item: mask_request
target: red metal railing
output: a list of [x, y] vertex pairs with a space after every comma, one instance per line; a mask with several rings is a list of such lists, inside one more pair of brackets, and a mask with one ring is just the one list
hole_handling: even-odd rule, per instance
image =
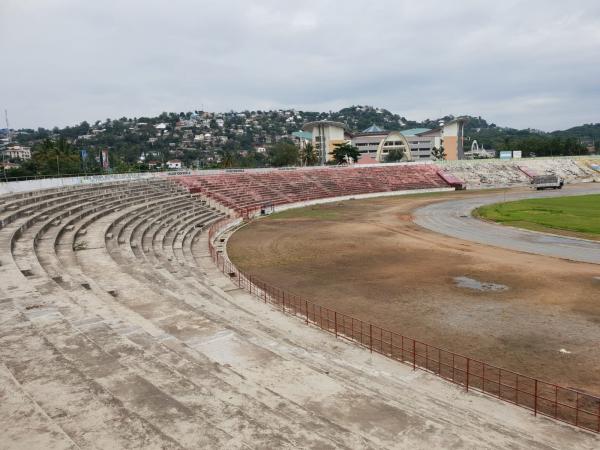
[[238, 287], [247, 290], [266, 303], [274, 305], [283, 312], [300, 318], [308, 325], [314, 325], [341, 338], [354, 342], [371, 351], [412, 366], [414, 371], [419, 368], [458, 385], [464, 386], [466, 390], [475, 390], [533, 411], [535, 415], [540, 414], [600, 434], [600, 397], [536, 379], [440, 348], [394, 332], [319, 305], [271, 285], [245, 272], [239, 271], [213, 243], [215, 236], [231, 224], [231, 219], [222, 219], [209, 228], [209, 249], [212, 259], [221, 271], [229, 276]]

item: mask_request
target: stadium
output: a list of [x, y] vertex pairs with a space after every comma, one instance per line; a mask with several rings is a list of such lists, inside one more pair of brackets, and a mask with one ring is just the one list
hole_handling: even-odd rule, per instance
[[[26, 180], [0, 184], [1, 305], [0, 346], [0, 426], [3, 448], [408, 448], [598, 448], [600, 444], [600, 303], [600, 251], [597, 216], [585, 214], [595, 197], [580, 205], [567, 200], [600, 195], [598, 158], [587, 157], [454, 161], [269, 169], [239, 169], [115, 175]], [[518, 223], [497, 224], [500, 205], [533, 198], [547, 203], [519, 210]], [[530, 179], [551, 173], [566, 181], [563, 190], [533, 191]], [[556, 211], [569, 209], [569, 224], [541, 220], [555, 199], [563, 199]]]

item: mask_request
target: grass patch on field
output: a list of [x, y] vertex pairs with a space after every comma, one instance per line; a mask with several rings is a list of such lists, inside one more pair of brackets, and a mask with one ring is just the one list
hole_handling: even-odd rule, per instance
[[483, 206], [474, 211], [473, 215], [507, 225], [538, 231], [543, 231], [566, 234], [595, 239], [600, 239], [600, 194], [576, 196], [532, 199]]

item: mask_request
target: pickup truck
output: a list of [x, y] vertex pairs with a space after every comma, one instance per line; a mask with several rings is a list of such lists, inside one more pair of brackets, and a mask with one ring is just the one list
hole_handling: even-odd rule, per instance
[[548, 189], [562, 189], [564, 184], [564, 180], [560, 177], [556, 175], [542, 175], [540, 176], [534, 176], [531, 181], [532, 186], [537, 190]]

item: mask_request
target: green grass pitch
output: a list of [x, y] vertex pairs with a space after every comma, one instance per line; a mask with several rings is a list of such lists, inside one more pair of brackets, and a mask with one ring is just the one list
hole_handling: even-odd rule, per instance
[[474, 211], [474, 215], [506, 225], [514, 226], [536, 231], [556, 232], [600, 240], [600, 195], [591, 195], [532, 199], [494, 204], [481, 207]]

